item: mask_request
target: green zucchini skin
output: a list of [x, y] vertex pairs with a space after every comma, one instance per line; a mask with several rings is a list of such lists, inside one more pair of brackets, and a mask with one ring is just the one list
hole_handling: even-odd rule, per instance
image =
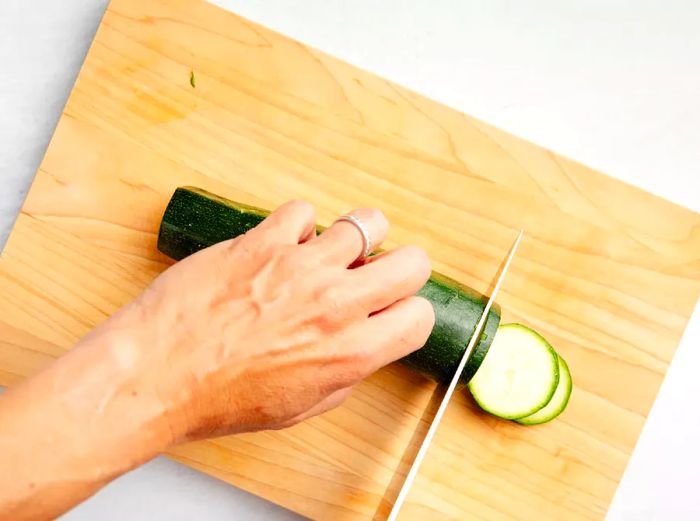
[[571, 374], [567, 364], [561, 356], [557, 355], [559, 366], [559, 382], [554, 394], [549, 402], [543, 408], [528, 416], [513, 420], [523, 425], [537, 425], [549, 422], [557, 417], [566, 409], [572, 393], [573, 386]]
[[202, 249], [245, 233], [256, 226], [265, 219], [270, 212], [255, 207], [237, 203], [195, 187], [181, 187], [176, 189], [166, 209], [160, 225], [157, 248], [163, 253], [176, 260], [180, 260]]
[[[234, 202], [195, 187], [181, 187], [176, 189], [165, 211], [160, 227], [158, 239], [158, 249], [171, 258], [179, 260], [211, 245], [236, 237], [255, 227], [270, 213], [266, 210]], [[425, 346], [401, 360], [404, 365], [441, 383], [449, 383], [473, 334], [488, 299], [478, 292], [452, 279], [434, 272], [419, 294], [432, 302], [436, 317], [435, 325]], [[491, 309], [480, 337], [466, 365], [460, 381], [460, 385], [466, 385], [478, 369], [487, 353], [500, 322], [500, 309], [495, 303]], [[317, 233], [321, 232], [323, 227], [317, 227]]]
[[[407, 366], [441, 383], [449, 383], [455, 372], [468, 343], [474, 333], [488, 298], [469, 287], [435, 272], [426, 284], [417, 294], [432, 302], [436, 317], [435, 324], [429, 338], [424, 347], [410, 354], [400, 361]], [[500, 309], [494, 305], [490, 311], [480, 338], [476, 344], [460, 378], [460, 384], [468, 383], [479, 368], [492, 342], [500, 321]]]

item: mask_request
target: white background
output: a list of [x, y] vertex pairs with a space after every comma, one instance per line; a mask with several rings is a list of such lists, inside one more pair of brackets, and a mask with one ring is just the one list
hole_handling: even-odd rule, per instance
[[[542, 0], [538, 1], [358, 0], [216, 0], [218, 4], [272, 28], [621, 179], [700, 211], [700, 1]], [[0, 241], [4, 240], [38, 165], [106, 4], [105, 0], [1, 0], [0, 5], [0, 225]], [[700, 312], [698, 308], [676, 356], [609, 513], [608, 520], [700, 520], [697, 486], [700, 481], [700, 418], [696, 401], [700, 393]], [[158, 459], [113, 483], [65, 517], [70, 520], [95, 519], [206, 519], [281, 520], [297, 517], [272, 505], [165, 459]]]

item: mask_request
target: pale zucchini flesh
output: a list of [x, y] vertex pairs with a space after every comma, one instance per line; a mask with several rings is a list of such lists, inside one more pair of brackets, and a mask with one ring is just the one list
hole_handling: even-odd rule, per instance
[[559, 369], [558, 356], [550, 344], [538, 333], [521, 324], [504, 324], [499, 327], [491, 346], [483, 362], [469, 384], [469, 388], [475, 400], [482, 409], [496, 416], [506, 419], [516, 419], [530, 416], [544, 407], [549, 403], [557, 388], [559, 380]]
[[557, 417], [566, 407], [569, 401], [572, 390], [572, 378], [567, 364], [561, 356], [558, 356], [559, 368], [559, 382], [554, 394], [548, 404], [538, 411], [528, 416], [514, 420], [522, 425], [533, 425], [545, 423]]

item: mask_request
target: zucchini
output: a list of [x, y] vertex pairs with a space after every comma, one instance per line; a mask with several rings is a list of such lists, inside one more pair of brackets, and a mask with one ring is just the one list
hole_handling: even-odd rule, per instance
[[521, 324], [504, 324], [499, 327], [495, 338], [482, 364], [469, 384], [469, 388], [475, 400], [482, 409], [496, 416], [506, 419], [518, 419], [532, 415], [547, 405], [555, 394], [559, 381], [559, 367], [558, 356], [549, 343], [538, 333]]
[[532, 414], [523, 418], [516, 419], [515, 421], [524, 425], [533, 425], [545, 423], [557, 417], [566, 407], [569, 401], [572, 390], [572, 378], [568, 366], [562, 357], [558, 355], [559, 382], [552, 398], [543, 408]]
[[[471, 288], [435, 272], [426, 284], [417, 294], [429, 300], [433, 306], [436, 318], [434, 327], [425, 346], [403, 358], [401, 362], [412, 369], [441, 383], [447, 384], [452, 379], [487, 302], [487, 298]], [[474, 347], [460, 378], [460, 384], [465, 385], [472, 379], [482, 363], [492, 343], [500, 321], [500, 309], [494, 303], [484, 326], [479, 340]]]
[[[237, 203], [195, 187], [182, 187], [176, 189], [165, 211], [160, 227], [158, 239], [158, 250], [178, 261], [204, 248], [242, 234], [259, 224], [269, 213], [265, 210]], [[425, 346], [400, 361], [407, 366], [441, 383], [447, 383], [451, 379], [472, 336], [488, 299], [476, 291], [447, 277], [435, 273], [418, 293], [432, 303], [436, 316], [435, 326]], [[473, 351], [461, 377], [460, 383], [466, 385], [477, 371], [485, 357], [493, 340], [500, 321], [500, 308], [495, 304], [490, 311], [480, 338]], [[324, 228], [318, 227], [318, 233]]]
[[157, 248], [163, 253], [176, 260], [180, 260], [202, 249], [245, 233], [259, 224], [270, 213], [262, 209], [234, 202], [201, 189], [190, 187], [176, 188], [166, 209], [160, 225]]

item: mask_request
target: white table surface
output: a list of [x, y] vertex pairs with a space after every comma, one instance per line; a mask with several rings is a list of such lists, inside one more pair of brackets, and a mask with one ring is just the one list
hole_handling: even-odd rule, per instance
[[[514, 133], [700, 212], [700, 1], [581, 0], [499, 1], [422, 0], [215, 0], [217, 4]], [[4, 241], [40, 161], [107, 2], [103, 0], [1, 0], [0, 5], [0, 225], [0, 243]], [[696, 490], [700, 479], [700, 418], [695, 401], [700, 394], [700, 309], [696, 309], [610, 510], [608, 520], [700, 520], [700, 499]], [[64, 517], [68, 520], [98, 519], [165, 520], [195, 519], [286, 520], [299, 518], [277, 507], [161, 457], [114, 482]]]

